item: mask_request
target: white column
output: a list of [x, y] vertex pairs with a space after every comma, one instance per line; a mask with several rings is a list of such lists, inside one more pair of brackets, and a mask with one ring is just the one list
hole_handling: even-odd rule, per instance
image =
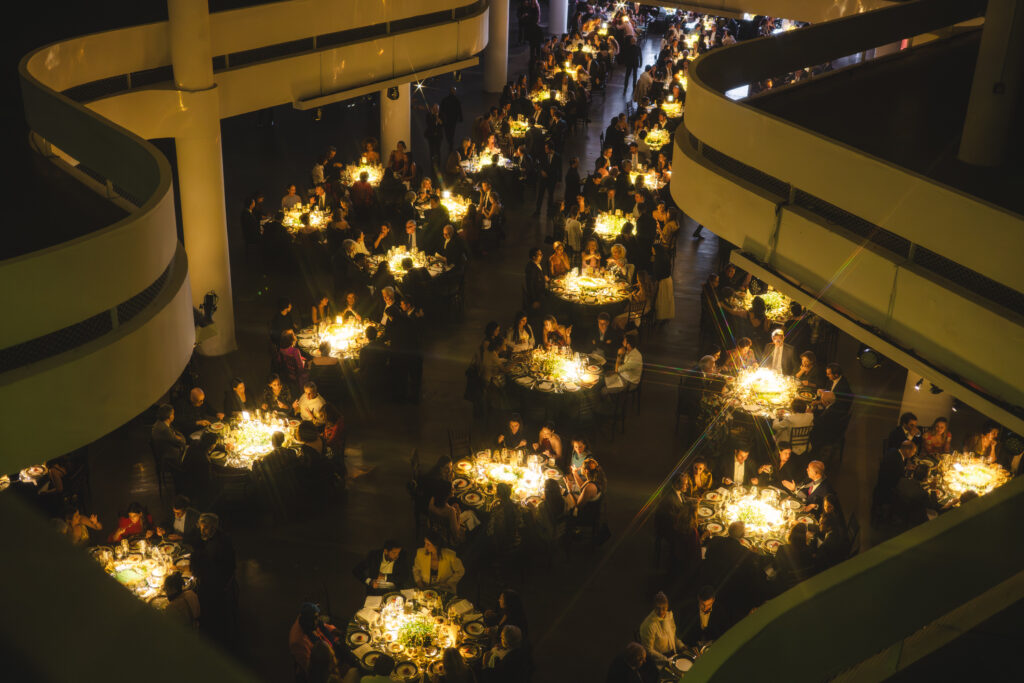
[[999, 166], [1004, 162], [1008, 147], [1007, 142], [1013, 127], [1020, 124], [1013, 116], [1024, 72], [1024, 6], [1016, 0], [989, 0], [958, 154], [959, 160], [978, 166]]
[[916, 373], [908, 371], [900, 413], [911, 412], [917, 416], [919, 425], [922, 429], [930, 425], [938, 417], [950, 418], [953, 401], [953, 396], [948, 392], [944, 391], [939, 394], [932, 393], [931, 389], [932, 385], [926, 378], [917, 389], [917, 382], [923, 378]]
[[484, 91], [494, 93], [501, 92], [507, 81], [509, 20], [509, 6], [510, 0], [492, 0], [489, 7], [488, 42], [484, 56]]
[[399, 92], [399, 97], [396, 101], [388, 98], [386, 89], [380, 91], [380, 107], [381, 151], [382, 159], [386, 160], [392, 150], [396, 148], [398, 140], [404, 141], [408, 149], [411, 150], [410, 144], [411, 132], [411, 112], [410, 83], [405, 83], [397, 87]]
[[549, 5], [549, 11], [548, 30], [551, 35], [560, 35], [566, 33], [567, 28], [568, 10], [568, 0], [550, 0]]
[[211, 57], [209, 12], [207, 0], [168, 0], [169, 32], [173, 73], [185, 119], [175, 140], [184, 242], [189, 262], [189, 273], [194, 305], [199, 306], [207, 292], [215, 291], [220, 301], [213, 319], [217, 334], [202, 343], [198, 349], [205, 355], [221, 355], [237, 349], [236, 343], [225, 206], [220, 127], [219, 95], [214, 82]]

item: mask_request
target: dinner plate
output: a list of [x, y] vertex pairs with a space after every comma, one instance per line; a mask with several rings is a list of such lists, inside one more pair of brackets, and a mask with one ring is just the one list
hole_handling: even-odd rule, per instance
[[389, 654], [394, 655], [398, 654], [404, 651], [404, 647], [401, 643], [397, 642], [388, 642], [385, 648]]
[[176, 544], [169, 542], [159, 543], [158, 547], [160, 551], [166, 554], [171, 555], [175, 554], [178, 548]]
[[553, 392], [555, 389], [554, 385], [548, 381], [542, 381], [537, 384], [535, 388], [543, 392]]
[[486, 628], [482, 622], [478, 620], [467, 623], [463, 625], [463, 630], [466, 634], [468, 636], [472, 638], [477, 638], [482, 636], [486, 632]]
[[468, 460], [461, 460], [457, 462], [456, 467], [460, 472], [469, 472], [472, 468], [472, 463]]
[[358, 630], [350, 632], [347, 638], [347, 643], [354, 648], [369, 642], [370, 638], [369, 634], [364, 631]]
[[816, 391], [809, 388], [805, 387], [797, 390], [796, 394], [799, 398], [807, 400], [812, 400], [816, 398]]
[[226, 452], [220, 451], [216, 451], [209, 454], [208, 459], [212, 461], [220, 463], [226, 460], [227, 456]]
[[418, 665], [411, 661], [404, 661], [397, 664], [394, 669], [394, 674], [399, 677], [400, 680], [410, 680], [416, 677], [419, 673]]
[[800, 508], [802, 506], [800, 502], [796, 500], [792, 499], [788, 499], [783, 502], [783, 505], [790, 510], [795, 510]]
[[698, 517], [707, 518], [712, 517], [715, 513], [713, 509], [709, 507], [702, 505], [698, 507]]
[[546, 468], [543, 473], [544, 473], [545, 477], [553, 479], [561, 479], [562, 475], [561, 471], [555, 468]]
[[452, 486], [455, 491], [459, 491], [469, 487], [470, 483], [466, 478], [462, 477], [455, 477], [452, 481]]
[[369, 671], [372, 671], [375, 663], [382, 653], [378, 651], [369, 651], [362, 657], [361, 662], [364, 668]]
[[802, 515], [797, 518], [797, 522], [805, 524], [816, 524], [817, 522], [813, 516], [807, 515]]
[[483, 501], [483, 496], [479, 493], [475, 491], [467, 491], [461, 498], [468, 504], [474, 506], [480, 505]]
[[288, 422], [289, 427], [292, 428], [296, 428], [300, 426], [301, 422], [298, 420], [294, 419], [290, 419]]
[[218, 432], [225, 429], [225, 424], [221, 422], [216, 422], [209, 425], [209, 429], [214, 432]]
[[539, 506], [543, 499], [539, 496], [529, 496], [524, 500], [524, 504], [533, 507]]
[[479, 659], [482, 654], [482, 648], [476, 644], [470, 643], [464, 643], [459, 646], [459, 652], [465, 660], [473, 661], [474, 660]]
[[588, 356], [588, 358], [592, 364], [598, 367], [598, 371], [607, 363], [606, 359], [599, 355], [592, 354]]
[[515, 379], [516, 383], [522, 386], [532, 386], [535, 380], [531, 377], [527, 376], [523, 376]]
[[710, 521], [705, 525], [706, 530], [710, 533], [716, 535], [720, 534], [724, 532], [724, 527], [721, 523]]
[[592, 374], [596, 374], [600, 372], [600, 367], [595, 364], [591, 364], [586, 367], [586, 371]]
[[29, 477], [33, 478], [37, 478], [43, 476], [47, 472], [47, 468], [42, 465], [35, 465], [26, 468], [23, 470]]
[[779, 549], [783, 544], [783, 540], [771, 538], [764, 541], [762, 545], [765, 551], [773, 555], [777, 553]]
[[421, 597], [426, 601], [430, 602], [438, 600], [440, 596], [438, 592], [432, 589], [427, 589], [422, 591], [421, 592]]
[[435, 677], [439, 677], [443, 676], [444, 672], [444, 668], [442, 660], [435, 660], [427, 665], [427, 671], [430, 675]]
[[918, 463], [927, 465], [930, 469], [936, 467], [936, 462], [929, 458], [918, 458]]
[[567, 391], [571, 392], [579, 390], [580, 386], [578, 384], [571, 382], [567, 382], [563, 384], [563, 388]]
[[681, 672], [687, 672], [692, 668], [693, 662], [688, 659], [681, 658], [675, 660], [673, 664], [675, 669]]
[[722, 494], [716, 491], [707, 491], [704, 496], [704, 500], [710, 502], [722, 502], [723, 498]]

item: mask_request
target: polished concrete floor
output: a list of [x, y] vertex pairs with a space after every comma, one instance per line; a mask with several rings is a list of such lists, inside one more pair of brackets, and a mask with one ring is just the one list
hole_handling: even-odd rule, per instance
[[[494, 426], [472, 418], [471, 406], [462, 399], [465, 367], [489, 319], [507, 323], [519, 304], [526, 248], [542, 244], [549, 224], [529, 218], [533, 205], [510, 206], [509, 239], [500, 250], [473, 260], [468, 269], [466, 310], [462, 320], [430, 328], [420, 405], [384, 403], [345, 415], [350, 428], [347, 456], [350, 467], [366, 471], [351, 484], [347, 502], [317, 520], [277, 525], [258, 512], [223, 510], [226, 528], [236, 541], [241, 599], [241, 633], [233, 653], [258, 676], [271, 682], [292, 680], [286, 635], [301, 601], [317, 600], [342, 621], [362, 604], [362, 589], [351, 576], [351, 569], [367, 550], [391, 535], [414, 547], [412, 510], [405, 489], [413, 449], [428, 463], [448, 452], [448, 429], [471, 430], [474, 443], [485, 444], [497, 434]], [[608, 513], [612, 536], [600, 549], [578, 548], [553, 567], [531, 566], [525, 576], [496, 577], [470, 568], [459, 592], [485, 606], [493, 606], [504, 580], [524, 594], [539, 681], [601, 681], [609, 661], [629, 640], [648, 610], [652, 593], [665, 587], [665, 579], [653, 563], [653, 540], [646, 506], [690, 446], [674, 435], [675, 390], [681, 369], [692, 366], [699, 354], [696, 345], [701, 281], [719, 264], [719, 242], [713, 235], [691, 240], [692, 223], [682, 229], [674, 275], [677, 317], [642, 346], [647, 371], [641, 411], [630, 413], [625, 433], [595, 441], [594, 451], [609, 476]], [[270, 369], [265, 336], [273, 300], [285, 294], [304, 307], [317, 287], [311, 273], [285, 279], [265, 276], [255, 256], [246, 256], [234, 219], [246, 195], [261, 188], [273, 207], [287, 182], [305, 182], [314, 156], [331, 143], [344, 155], [360, 137], [376, 131], [376, 109], [365, 106], [327, 108], [317, 123], [308, 114], [278, 107], [272, 127], [255, 114], [223, 122], [224, 162], [230, 224], [239, 350], [225, 357], [199, 360], [202, 382], [213, 401], [220, 396], [229, 377], [240, 374], [255, 389]], [[870, 372], [860, 371], [855, 362], [856, 342], [843, 338], [835, 358], [848, 367], [852, 385], [861, 396], [849, 431], [846, 464], [836, 478], [845, 507], [865, 520], [878, 461], [878, 441], [895, 423], [906, 374], [893, 366]], [[145, 447], [145, 416], [92, 446], [93, 511], [107, 521], [131, 499], [159, 509], [152, 464]], [[598, 152], [600, 130], [626, 105], [621, 69], [605, 93], [595, 95], [591, 126], [570, 140], [569, 148], [587, 167]], [[458, 83], [468, 120], [497, 99], [481, 93], [481, 70], [472, 69]], [[422, 97], [437, 102], [452, 82], [436, 78], [425, 86]], [[418, 160], [426, 155], [418, 111], [411, 145]], [[510, 77], [525, 69], [524, 47], [512, 47]], [[865, 548], [876, 540], [865, 530]]]

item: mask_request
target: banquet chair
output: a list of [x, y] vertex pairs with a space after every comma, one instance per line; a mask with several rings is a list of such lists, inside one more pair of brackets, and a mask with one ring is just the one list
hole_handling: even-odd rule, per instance
[[471, 436], [469, 431], [462, 431], [449, 429], [448, 434], [450, 454], [453, 464], [458, 460], [472, 455]]
[[813, 426], [809, 426], [802, 427], [795, 427], [790, 430], [790, 441], [791, 447], [795, 450], [802, 447], [805, 449], [801, 452], [805, 456], [811, 452], [810, 441], [810, 436]]
[[634, 385], [625, 392], [627, 396], [627, 401], [632, 401], [635, 405], [637, 414], [640, 414], [640, 406], [642, 394], [642, 389], [646, 373], [642, 372], [640, 380], [636, 385]]

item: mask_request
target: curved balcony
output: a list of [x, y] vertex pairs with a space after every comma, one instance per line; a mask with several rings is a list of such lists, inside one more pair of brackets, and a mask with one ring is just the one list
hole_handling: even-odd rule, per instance
[[715, 16], [738, 16], [744, 13], [769, 16], [814, 23], [832, 20], [841, 17], [889, 6], [902, 0], [705, 0], [665, 0], [658, 5], [696, 11]]
[[[880, 335], [932, 368], [931, 375], [958, 386], [956, 396], [1009, 425], [1024, 425], [1018, 406], [1024, 403], [1024, 360], [1006, 357], [1005, 346], [1024, 342], [1024, 276], [1017, 259], [1024, 245], [1024, 218], [1019, 212], [877, 154], [784, 117], [786, 99], [804, 102], [829, 82], [864, 85], [870, 74], [903, 66], [932, 52], [976, 38], [977, 29], [915, 47], [742, 101], [733, 101], [724, 94], [731, 89], [924, 34], [939, 34], [984, 14], [984, 1], [924, 0], [845, 18], [711, 52], [695, 62], [690, 72], [685, 124], [676, 134], [677, 153], [671, 193], [685, 212], [747, 252], [752, 259], [873, 333]], [[875, 119], [888, 121], [884, 106]]]

